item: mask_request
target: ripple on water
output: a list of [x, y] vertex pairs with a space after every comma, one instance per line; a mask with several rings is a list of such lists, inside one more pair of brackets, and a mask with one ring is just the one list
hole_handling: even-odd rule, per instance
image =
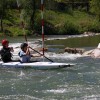
[[32, 96], [28, 95], [10, 95], [4, 96], [6, 95], [1, 95], [0, 98], [0, 100], [43, 100], [43, 99]]

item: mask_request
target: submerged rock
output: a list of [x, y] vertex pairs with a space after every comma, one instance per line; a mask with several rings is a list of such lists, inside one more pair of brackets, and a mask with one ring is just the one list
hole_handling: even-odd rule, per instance
[[83, 54], [84, 50], [85, 49], [77, 48], [71, 48], [67, 47], [63, 50], [66, 52], [74, 54], [79, 53], [79, 54]]

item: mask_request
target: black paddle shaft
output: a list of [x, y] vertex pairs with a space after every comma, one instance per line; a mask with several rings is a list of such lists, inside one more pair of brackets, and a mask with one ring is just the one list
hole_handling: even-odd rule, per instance
[[52, 62], [54, 62], [54, 61], [48, 58], [44, 55], [41, 54], [41, 53], [34, 49], [30, 47], [30, 49], [31, 49], [43, 56], [47, 59]]

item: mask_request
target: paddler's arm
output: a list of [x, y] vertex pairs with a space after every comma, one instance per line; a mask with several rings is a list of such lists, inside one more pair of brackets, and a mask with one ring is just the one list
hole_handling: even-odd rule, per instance
[[9, 47], [11, 52], [15, 52], [14, 51], [13, 47]]
[[29, 51], [30, 46], [27, 46], [26, 55], [30, 55], [30, 49]]

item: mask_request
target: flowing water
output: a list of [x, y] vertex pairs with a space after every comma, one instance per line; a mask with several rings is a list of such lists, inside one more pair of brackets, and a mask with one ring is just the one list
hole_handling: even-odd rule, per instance
[[[53, 43], [49, 42], [48, 41], [47, 46], [51, 52], [47, 53], [47, 56], [51, 59], [56, 62], [71, 62], [76, 64], [75, 66], [67, 68], [62, 69], [50, 70], [35, 70], [30, 68], [24, 69], [18, 68], [20, 69], [10, 68], [0, 68], [0, 100], [100, 100], [100, 59], [94, 59], [90, 57], [82, 57], [81, 55], [77, 54], [72, 54], [64, 53], [62, 52], [62, 48], [67, 47], [62, 43], [63, 44]], [[94, 42], [92, 44], [91, 42], [92, 46], [88, 44], [88, 47], [87, 46], [87, 42], [86, 45], [83, 45], [82, 48], [86, 49], [95, 48], [93, 47], [98, 45], [99, 40], [98, 39], [95, 43], [97, 43], [96, 45], [95, 45]], [[22, 40], [23, 39], [19, 39], [17, 42], [14, 40], [11, 39], [11, 43], [13, 41], [15, 41], [16, 43], [13, 43], [13, 46], [19, 46], [19, 45]], [[71, 41], [70, 39], [71, 45], [67, 40], [67, 45], [72, 46], [74, 47]], [[29, 39], [30, 43], [34, 40], [30, 39]], [[77, 47], [81, 47], [80, 45], [77, 45]], [[73, 43], [77, 43], [78, 40], [75, 40], [77, 41]]]

